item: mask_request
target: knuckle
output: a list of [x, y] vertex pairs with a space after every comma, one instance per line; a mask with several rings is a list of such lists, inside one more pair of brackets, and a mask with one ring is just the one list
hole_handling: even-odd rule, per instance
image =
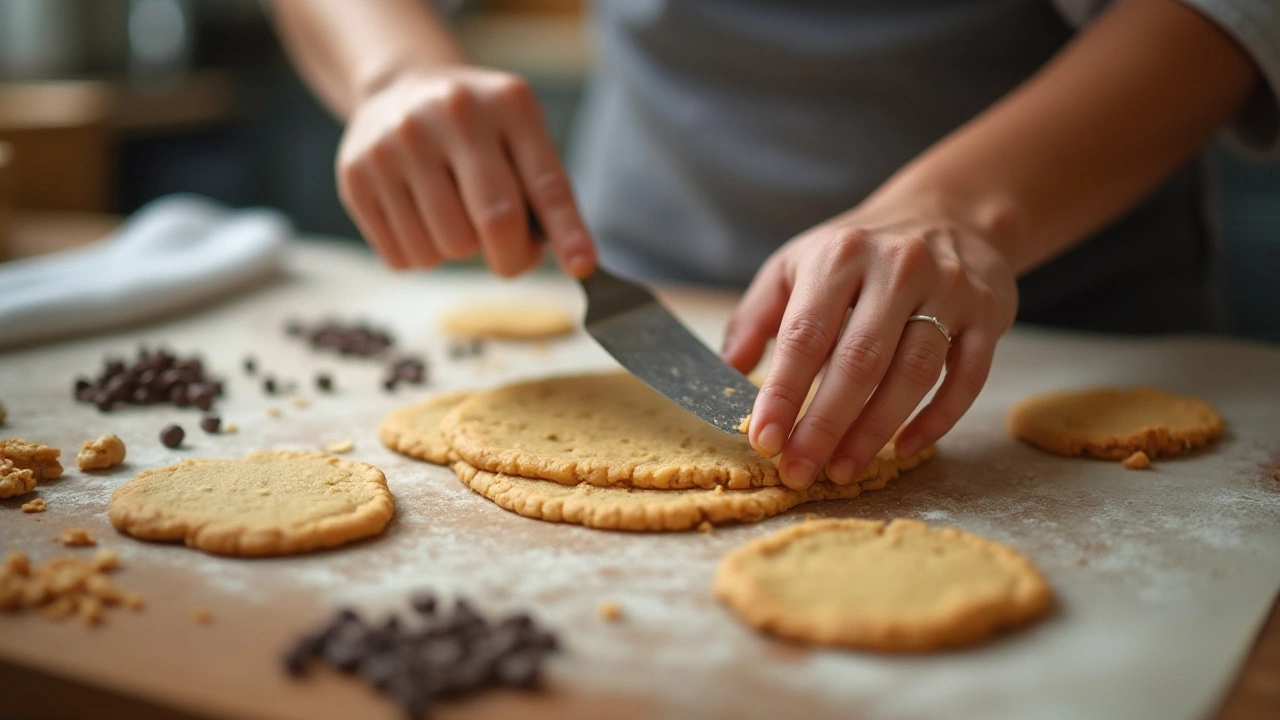
[[907, 273], [914, 273], [925, 269], [932, 265], [932, 254], [926, 241], [918, 236], [910, 236], [899, 242], [896, 249], [900, 267]]
[[844, 435], [848, 428], [847, 424], [842, 426], [832, 419], [822, 414], [809, 412], [801, 420], [801, 431], [810, 438], [810, 446], [814, 445], [813, 440], [817, 440], [825, 448], [833, 447]]
[[503, 100], [522, 107], [530, 107], [535, 98], [535, 94], [530, 84], [522, 78], [514, 75], [504, 75], [497, 85], [496, 95]]
[[794, 318], [781, 329], [777, 338], [777, 349], [788, 356], [809, 360], [823, 357], [830, 347], [832, 339], [823, 322], [812, 315], [800, 314]]
[[829, 260], [836, 265], [843, 265], [855, 260], [865, 253], [870, 239], [869, 233], [861, 228], [845, 228], [839, 230], [832, 236], [829, 246]]
[[840, 343], [832, 354], [829, 365], [836, 373], [851, 378], [859, 384], [875, 383], [884, 371], [886, 356], [883, 342], [872, 335], [859, 334], [851, 336], [845, 341]]
[[791, 415], [797, 414], [808, 392], [802, 393], [792, 388], [776, 383], [770, 383], [761, 388], [760, 393], [768, 404], [786, 407]]
[[572, 191], [568, 180], [563, 173], [551, 169], [537, 174], [528, 185], [528, 189], [531, 199], [543, 206], [564, 205], [572, 202]]
[[937, 266], [939, 284], [944, 293], [949, 295], [964, 287], [967, 283], [967, 274], [961, 264], [955, 260], [949, 260], [944, 262], [939, 262]]
[[511, 227], [512, 222], [517, 219], [518, 215], [515, 203], [503, 198], [490, 201], [480, 209], [477, 219], [477, 226], [482, 234], [490, 235], [499, 234], [504, 232]]
[[988, 367], [984, 364], [972, 361], [957, 363], [948, 369], [948, 373], [952, 374], [957, 385], [966, 395], [976, 395], [985, 384], [988, 374]]
[[469, 125], [474, 116], [477, 102], [471, 91], [466, 85], [459, 83], [454, 83], [446, 86], [440, 90], [436, 102], [436, 109], [446, 119], [456, 124], [465, 126]]
[[903, 348], [897, 363], [897, 373], [911, 384], [923, 387], [932, 387], [941, 373], [945, 360], [945, 356], [936, 343], [920, 343]]

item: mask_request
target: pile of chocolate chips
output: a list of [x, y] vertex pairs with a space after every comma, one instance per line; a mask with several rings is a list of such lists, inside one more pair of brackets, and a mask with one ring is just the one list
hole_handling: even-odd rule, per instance
[[402, 382], [414, 385], [423, 385], [427, 380], [427, 364], [423, 358], [416, 356], [407, 356], [397, 360], [388, 366], [386, 374], [383, 380], [383, 388], [388, 391], [394, 391], [397, 385]]
[[102, 370], [95, 379], [79, 378], [74, 383], [74, 395], [78, 401], [95, 404], [102, 412], [111, 412], [117, 405], [128, 404], [138, 405], [171, 404], [180, 407], [195, 406], [207, 411], [223, 393], [223, 383], [206, 375], [202, 362], [196, 357], [184, 359], [163, 348], [151, 352], [144, 346], [139, 349], [137, 359], [131, 364], [120, 358], [105, 358]]
[[291, 320], [286, 323], [285, 331], [288, 335], [296, 337], [305, 337], [313, 348], [333, 350], [344, 356], [374, 357], [380, 355], [394, 345], [394, 338], [386, 331], [361, 322], [346, 324], [336, 321], [330, 320], [308, 329], [301, 321]]
[[555, 635], [538, 627], [528, 614], [516, 613], [493, 623], [476, 612], [465, 599], [457, 599], [450, 613], [443, 610], [432, 593], [423, 591], [414, 594], [410, 601], [418, 620], [406, 622], [396, 613], [377, 624], [367, 623], [351, 609], [342, 609], [316, 630], [302, 636], [284, 655], [285, 669], [294, 676], [304, 675], [312, 661], [326, 662], [344, 673], [355, 674], [396, 701], [410, 718], [421, 718], [435, 701], [471, 694], [487, 688], [501, 686], [532, 689], [540, 684], [543, 657], [559, 649]]

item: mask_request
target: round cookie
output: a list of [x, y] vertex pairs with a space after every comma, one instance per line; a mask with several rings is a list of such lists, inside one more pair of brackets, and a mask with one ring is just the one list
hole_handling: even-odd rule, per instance
[[864, 491], [880, 489], [902, 472], [912, 469], [933, 455], [932, 446], [912, 457], [898, 460], [888, 445], [855, 482], [843, 486], [821, 481], [799, 491], [777, 486], [733, 490], [718, 486], [711, 490], [699, 488], [670, 490], [587, 485], [563, 485], [549, 481], [488, 472], [458, 460], [452, 466], [459, 479], [474, 491], [507, 510], [523, 516], [546, 521], [578, 524], [597, 529], [633, 531], [681, 531], [701, 526], [704, 522], [716, 525], [734, 522], [756, 522], [786, 511], [804, 502], [854, 498]]
[[445, 316], [442, 323], [444, 331], [450, 335], [469, 338], [487, 338], [513, 340], [534, 340], [558, 337], [574, 332], [576, 325], [574, 318], [562, 310], [554, 307], [517, 304], [505, 305], [487, 305], [455, 310]]
[[743, 435], [723, 433], [668, 400], [626, 372], [559, 377], [515, 384], [473, 394], [445, 417], [440, 428], [456, 455], [475, 467], [495, 473], [550, 480], [567, 485], [581, 483], [667, 489], [727, 487], [733, 489], [781, 485], [775, 461], [757, 456]]
[[383, 419], [376, 430], [379, 440], [389, 449], [402, 454], [436, 464], [446, 465], [456, 458], [440, 428], [441, 420], [454, 408], [469, 396], [470, 392], [462, 391], [435, 396], [422, 403], [395, 410]]
[[1150, 388], [1134, 388], [1125, 390], [1103, 389], [1051, 393], [1030, 398], [1015, 405], [1006, 417], [1006, 427], [1016, 437], [1053, 453], [1072, 456], [1086, 454], [1105, 459], [1122, 460], [1141, 450], [1150, 458], [1181, 454], [1209, 443], [1224, 434], [1224, 420], [1210, 405], [1198, 399], [1174, 395]]
[[238, 459], [189, 459], [175, 465], [144, 471], [115, 490], [107, 514], [116, 529], [143, 540], [184, 541], [188, 546], [216, 554], [239, 556], [285, 555], [332, 547], [380, 533], [393, 515], [393, 501], [382, 472], [373, 466], [318, 453], [287, 451], [259, 451]]
[[852, 519], [811, 521], [750, 542], [724, 557], [715, 577], [715, 594], [745, 622], [765, 632], [800, 642], [893, 652], [932, 651], [975, 644], [1001, 629], [1022, 625], [1045, 614], [1053, 603], [1050, 588], [1028, 560], [1001, 544], [951, 528], [935, 529], [911, 520], [878, 521]]

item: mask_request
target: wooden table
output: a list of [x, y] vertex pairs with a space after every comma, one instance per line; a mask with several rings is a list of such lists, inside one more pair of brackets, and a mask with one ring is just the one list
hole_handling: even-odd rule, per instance
[[[1241, 653], [1222, 653], [1196, 623], [1271, 613], [1270, 623], [1217, 717], [1238, 720], [1275, 717], [1280, 704], [1280, 622], [1272, 603], [1280, 563], [1246, 573], [1252, 558], [1273, 562], [1280, 507], [1280, 439], [1274, 436], [1277, 387], [1246, 389], [1248, 378], [1280, 377], [1280, 350], [1207, 340], [1120, 340], [1015, 331], [1002, 345], [990, 386], [930, 463], [876, 494], [807, 507], [761, 524], [700, 533], [652, 536], [606, 533], [518, 518], [461, 487], [448, 471], [405, 459], [378, 446], [372, 428], [386, 411], [436, 391], [607, 365], [607, 358], [582, 336], [539, 349], [497, 345], [481, 360], [448, 361], [436, 321], [447, 307], [504, 297], [578, 305], [577, 292], [568, 284], [540, 277], [512, 285], [474, 275], [390, 276], [355, 248], [295, 247], [284, 283], [166, 324], [0, 355], [0, 396], [11, 410], [6, 434], [50, 441], [69, 454], [87, 437], [114, 430], [130, 444], [128, 467], [91, 476], [76, 471], [39, 489], [50, 505], [43, 515], [20, 515], [17, 500], [0, 501], [0, 553], [18, 545], [48, 556], [62, 551], [47, 540], [62, 527], [82, 524], [125, 558], [119, 584], [145, 593], [150, 606], [140, 615], [113, 613], [98, 631], [47, 623], [35, 616], [0, 618], [0, 715], [16, 717], [205, 717], [286, 718], [395, 717], [392, 707], [353, 682], [327, 673], [298, 684], [281, 674], [276, 657], [292, 636], [343, 603], [375, 615], [401, 603], [409, 588], [422, 584], [471, 596], [490, 612], [528, 607], [562, 632], [570, 651], [551, 665], [551, 692], [535, 697], [505, 692], [442, 709], [439, 717], [496, 717], [516, 711], [546, 717], [750, 716], [991, 717], [1030, 707], [1018, 687], [1035, 685], [1039, 703], [1093, 717], [1090, 705], [1137, 693], [1147, 714], [1170, 718], [1189, 708], [1163, 706], [1209, 675], [1224, 693]], [[1041, 566], [1060, 597], [1060, 611], [1043, 624], [975, 650], [932, 658], [891, 658], [799, 649], [759, 637], [735, 621], [708, 596], [710, 573], [725, 550], [802, 518], [807, 511], [826, 516], [911, 517], [957, 525], [1013, 545]], [[116, 536], [102, 515], [110, 490], [139, 470], [191, 456], [231, 456], [262, 447], [315, 447], [343, 436], [356, 439], [355, 457], [382, 467], [397, 499], [397, 517], [384, 537], [337, 551], [277, 560], [237, 561]], [[1160, 462], [1148, 473], [1130, 473], [1113, 464], [1048, 456], [1009, 440], [999, 424], [1008, 403], [1040, 388], [1089, 382], [1148, 382], [1187, 392], [1193, 387], [1224, 410], [1233, 431], [1218, 448], [1185, 460]], [[162, 340], [181, 352], [198, 351], [230, 381], [222, 416], [241, 425], [238, 435], [203, 436], [192, 412], [150, 407], [103, 416], [68, 399], [72, 377], [93, 371], [103, 355]], [[377, 390], [379, 364], [316, 355], [280, 332], [285, 318], [317, 319], [330, 313], [375, 319], [392, 327], [405, 348], [427, 352], [434, 366], [429, 389], [388, 395]], [[334, 371], [342, 391], [302, 409], [263, 394], [238, 369], [246, 353], [280, 377], [306, 382], [319, 368]], [[708, 340], [719, 334], [732, 297], [674, 290], [666, 297]], [[1192, 524], [1200, 509], [1178, 498], [1209, 486], [1224, 488], [1218, 510], [1232, 521], [1225, 529]], [[1253, 588], [1250, 603], [1220, 593], [1181, 603], [1209, 585], [1185, 574], [1207, 569], [1225, 586]], [[176, 420], [188, 425], [189, 448], [169, 451], [155, 440], [160, 425]], [[1103, 652], [1084, 665], [1071, 659], [1074, 639], [1093, 633]], [[606, 599], [620, 602], [627, 618], [619, 626], [601, 623], [594, 610]], [[1174, 654], [1158, 646], [1184, 634], [1200, 653]], [[214, 624], [196, 626], [188, 616], [194, 605], [214, 608]], [[1092, 664], [1104, 675], [1082, 686], [1071, 681]], [[1170, 676], [1158, 668], [1185, 660], [1194, 672]], [[1132, 537], [1102, 537], [1104, 527], [1132, 529]], [[1216, 692], [1195, 699], [1212, 716]], [[283, 418], [267, 418], [267, 405], [282, 407]], [[917, 700], [919, 688], [949, 687]], [[1140, 642], [1115, 639], [1131, 629]], [[1168, 539], [1150, 529], [1169, 526]]]

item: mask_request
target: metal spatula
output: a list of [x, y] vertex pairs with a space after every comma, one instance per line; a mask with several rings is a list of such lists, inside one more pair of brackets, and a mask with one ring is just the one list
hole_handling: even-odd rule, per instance
[[611, 355], [628, 370], [652, 388], [708, 423], [726, 432], [739, 433], [741, 423], [751, 412], [758, 390], [746, 377], [724, 362], [666, 309], [648, 290], [614, 275], [598, 267], [593, 275], [581, 282], [587, 297], [585, 324], [588, 333]]

